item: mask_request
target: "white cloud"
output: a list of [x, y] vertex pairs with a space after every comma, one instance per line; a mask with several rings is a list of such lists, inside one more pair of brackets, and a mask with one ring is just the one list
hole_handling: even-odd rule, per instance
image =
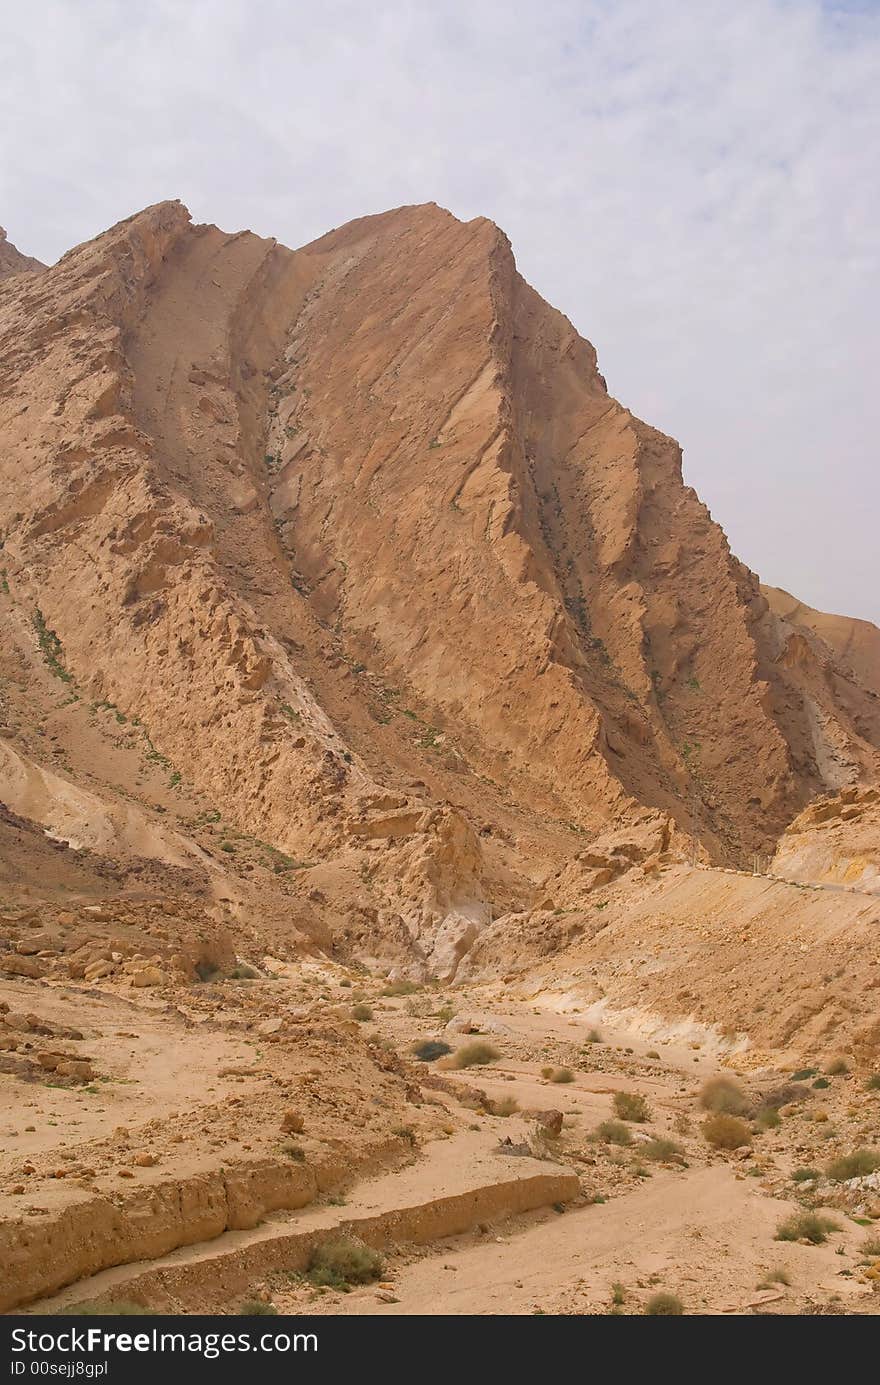
[[48, 259], [149, 202], [179, 195], [198, 219], [253, 229], [295, 246], [352, 217], [410, 201], [437, 200], [461, 216], [489, 215], [509, 232], [523, 273], [596, 344], [610, 388], [638, 414], [681, 439], [688, 476], [726, 528], [736, 551], [766, 578], [823, 607], [880, 620], [876, 371], [880, 136], [880, 12], [874, 3], [820, 3], [816, 0], [424, 0], [327, 0], [320, 6], [276, 0], [54, 0], [6, 11], [0, 53], [0, 218], [20, 248]]

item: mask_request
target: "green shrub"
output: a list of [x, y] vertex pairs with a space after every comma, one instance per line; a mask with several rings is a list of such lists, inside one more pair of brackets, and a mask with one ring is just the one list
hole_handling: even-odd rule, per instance
[[805, 1240], [814, 1245], [823, 1244], [830, 1232], [840, 1230], [839, 1226], [831, 1218], [807, 1211], [794, 1214], [779, 1224], [774, 1239], [781, 1241], [798, 1241]]
[[673, 1140], [663, 1137], [658, 1137], [648, 1141], [640, 1146], [640, 1153], [646, 1158], [654, 1162], [673, 1163], [681, 1163], [683, 1156], [683, 1151], [681, 1146]]
[[596, 1135], [604, 1142], [622, 1146], [627, 1146], [633, 1143], [631, 1133], [626, 1125], [619, 1121], [607, 1120], [599, 1124], [596, 1130]]
[[282, 1147], [282, 1152], [295, 1162], [305, 1162], [306, 1158], [306, 1153], [302, 1146], [295, 1144], [288, 1144]]
[[819, 1077], [811, 1084], [813, 1089], [822, 1090], [826, 1089], [831, 1085], [826, 1077]]
[[245, 1300], [237, 1310], [238, 1315], [245, 1316], [255, 1316], [278, 1315], [278, 1309], [273, 1303], [262, 1300], [254, 1299], [256, 1300]]
[[382, 1277], [383, 1263], [378, 1252], [359, 1241], [346, 1237], [339, 1237], [322, 1244], [316, 1248], [310, 1259], [307, 1276], [311, 1283], [317, 1286], [347, 1290], [350, 1285], [367, 1283]]
[[704, 1139], [716, 1149], [733, 1150], [751, 1143], [751, 1133], [747, 1124], [739, 1118], [728, 1114], [719, 1113], [706, 1118], [701, 1128]]
[[844, 1181], [850, 1179], [869, 1175], [880, 1168], [880, 1151], [862, 1147], [832, 1162], [827, 1169], [827, 1176], [835, 1181]]
[[649, 1120], [651, 1114], [646, 1099], [638, 1093], [616, 1092], [613, 1098], [613, 1105], [616, 1114], [620, 1119], [637, 1123], [643, 1123]]
[[809, 1067], [797, 1071], [792, 1074], [792, 1082], [804, 1082], [818, 1075], [818, 1069]]
[[793, 1182], [803, 1182], [820, 1179], [822, 1175], [820, 1171], [809, 1167], [799, 1167], [793, 1171], [791, 1177]]
[[359, 1003], [352, 1008], [351, 1015], [354, 1020], [360, 1022], [368, 1022], [374, 1018], [374, 1013], [371, 1007], [365, 1003]]
[[756, 1124], [760, 1130], [765, 1130], [778, 1128], [782, 1124], [782, 1119], [777, 1108], [773, 1106], [765, 1106], [760, 1109], [756, 1116]]
[[440, 1040], [427, 1040], [416, 1044], [413, 1049], [414, 1056], [423, 1062], [432, 1062], [450, 1053], [451, 1049], [450, 1045]]
[[742, 1115], [749, 1109], [749, 1102], [741, 1087], [734, 1079], [723, 1075], [719, 1075], [704, 1082], [699, 1095], [699, 1104], [703, 1109], [717, 1114]]
[[489, 1043], [484, 1041], [473, 1041], [462, 1046], [453, 1055], [452, 1064], [455, 1068], [460, 1069], [484, 1065], [496, 1060], [500, 1055], [497, 1049]]
[[655, 1294], [647, 1301], [644, 1311], [646, 1315], [681, 1315], [685, 1312], [682, 1302], [676, 1295], [662, 1291]]
[[388, 983], [383, 989], [381, 994], [386, 997], [408, 996], [418, 992], [421, 988], [418, 984], [409, 980], [400, 979]]

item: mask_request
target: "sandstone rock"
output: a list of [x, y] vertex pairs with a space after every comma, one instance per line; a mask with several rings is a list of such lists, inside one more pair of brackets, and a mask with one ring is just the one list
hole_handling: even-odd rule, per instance
[[114, 964], [110, 960], [102, 961], [94, 962], [86, 966], [83, 973], [86, 980], [90, 982], [112, 975], [115, 970]]
[[61, 1059], [55, 1069], [58, 1075], [70, 1077], [82, 1081], [90, 1081], [94, 1076], [92, 1067], [89, 1062], [78, 1059]]
[[561, 1134], [563, 1126], [563, 1113], [558, 1110], [549, 1110], [545, 1111], [538, 1111], [531, 1113], [538, 1127], [552, 1137], [557, 1137]]
[[40, 979], [49, 973], [49, 967], [46, 962], [38, 958], [6, 953], [1, 953], [0, 958], [0, 970], [10, 975], [15, 975], [32, 979]]
[[142, 988], [160, 985], [165, 982], [165, 978], [161, 970], [155, 966], [146, 966], [134, 972], [131, 978], [131, 984], [135, 987]]

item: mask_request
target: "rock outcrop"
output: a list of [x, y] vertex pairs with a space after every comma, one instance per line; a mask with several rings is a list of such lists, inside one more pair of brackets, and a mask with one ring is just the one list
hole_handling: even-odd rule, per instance
[[22, 254], [7, 238], [7, 234], [4, 228], [0, 227], [0, 280], [25, 272], [32, 272], [44, 269], [44, 265], [36, 259]]
[[813, 803], [795, 819], [780, 839], [771, 867], [772, 873], [784, 879], [822, 884], [880, 895], [880, 788], [847, 788], [837, 795], [822, 797]]
[[769, 604], [772, 612], [791, 626], [804, 628], [824, 642], [841, 668], [846, 669], [868, 689], [880, 696], [880, 628], [868, 621], [816, 611], [782, 589], [762, 585], [761, 589]]

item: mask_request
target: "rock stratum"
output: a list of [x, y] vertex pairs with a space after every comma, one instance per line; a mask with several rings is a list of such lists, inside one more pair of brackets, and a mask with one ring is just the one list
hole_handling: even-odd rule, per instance
[[[5, 243], [0, 302], [0, 526], [7, 675], [0, 795], [9, 808], [78, 849], [136, 852], [204, 878], [226, 911], [246, 912], [253, 883], [267, 870], [289, 930], [365, 957], [398, 958], [448, 978], [484, 927], [502, 915], [550, 904], [677, 853], [734, 866], [773, 849], [782, 830], [813, 798], [877, 779], [880, 768], [880, 693], [868, 662], [762, 590], [682, 475], [680, 447], [609, 396], [592, 347], [518, 275], [507, 237], [484, 217], [465, 223], [431, 203], [357, 220], [296, 251], [254, 235], [193, 224], [183, 205], [168, 201], [140, 212], [40, 272]], [[34, 722], [28, 689], [38, 675], [53, 730]]]

